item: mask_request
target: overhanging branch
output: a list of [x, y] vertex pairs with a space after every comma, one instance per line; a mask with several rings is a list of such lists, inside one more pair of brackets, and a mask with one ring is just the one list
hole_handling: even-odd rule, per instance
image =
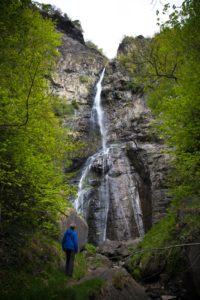
[[33, 75], [33, 78], [31, 79], [31, 83], [27, 96], [25, 103], [26, 102], [25, 106], [26, 110], [26, 114], [24, 122], [20, 124], [9, 124], [3, 123], [5, 124], [0, 124], [0, 127], [22, 127], [27, 125], [29, 118], [29, 101], [30, 97], [34, 84], [34, 83], [37, 73], [39, 66], [40, 62], [39, 64], [39, 61], [36, 67], [35, 71]]

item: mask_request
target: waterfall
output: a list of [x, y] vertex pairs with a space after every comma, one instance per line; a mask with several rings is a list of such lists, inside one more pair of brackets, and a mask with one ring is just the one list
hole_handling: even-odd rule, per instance
[[[101, 100], [102, 82], [105, 72], [105, 68], [104, 68], [97, 83], [96, 88], [96, 93], [91, 113], [91, 122], [93, 125], [93, 130], [95, 130], [97, 124], [98, 126], [100, 131], [101, 137], [101, 142], [103, 153], [106, 153], [106, 132], [104, 124], [104, 115], [103, 110], [101, 104]], [[99, 154], [98, 152], [88, 158], [86, 162], [82, 171], [82, 174], [79, 183], [78, 190], [78, 194], [74, 202], [74, 206], [78, 212], [84, 215], [84, 197], [88, 189], [85, 183], [88, 175], [90, 171], [92, 165], [95, 159], [98, 155]]]
[[76, 210], [80, 213], [84, 214], [84, 196], [87, 190], [87, 187], [85, 182], [87, 178], [88, 174], [97, 154], [93, 154], [95, 155], [89, 157], [86, 162], [84, 167], [82, 173], [79, 183], [78, 188], [78, 194], [74, 202], [74, 206]]
[[144, 235], [142, 213], [136, 179], [131, 168], [129, 161], [126, 156], [124, 149], [117, 145], [107, 145], [107, 130], [105, 124], [105, 116], [101, 101], [102, 82], [104, 77], [105, 70], [104, 68], [96, 85], [96, 92], [90, 118], [91, 130], [101, 142], [101, 148], [94, 154], [88, 158], [82, 170], [78, 188], [78, 193], [76, 198], [73, 203], [76, 209], [87, 221], [89, 225], [89, 241], [97, 244], [107, 238], [121, 240]]
[[103, 151], [104, 153], [106, 150], [106, 132], [104, 122], [104, 114], [101, 103], [101, 97], [102, 85], [102, 81], [104, 76], [105, 70], [105, 68], [104, 68], [99, 80], [96, 86], [96, 94], [94, 99], [94, 103], [92, 109], [91, 118], [93, 123], [97, 123], [99, 127], [101, 136], [101, 143]]

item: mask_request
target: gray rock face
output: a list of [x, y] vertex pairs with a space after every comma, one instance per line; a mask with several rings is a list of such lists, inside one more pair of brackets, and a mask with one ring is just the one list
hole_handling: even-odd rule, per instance
[[[78, 209], [83, 215], [88, 222], [89, 230], [89, 242], [96, 244], [100, 243], [106, 239], [121, 241], [136, 238], [143, 235], [151, 226], [151, 218], [146, 215], [151, 215], [151, 199], [148, 195], [148, 183], [146, 187], [140, 174], [136, 172], [135, 166], [131, 164], [123, 144], [116, 145], [112, 144], [105, 153], [101, 151], [94, 155], [90, 165], [88, 165], [89, 171], [87, 175], [84, 179], [84, 185], [85, 185], [82, 196], [79, 202]], [[141, 217], [146, 214], [145, 218]]]
[[166, 176], [168, 172], [169, 157], [162, 153], [165, 148], [161, 141], [150, 132], [150, 123], [152, 119], [151, 113], [146, 106], [144, 97], [132, 91], [127, 90], [129, 79], [120, 69], [117, 63], [113, 62], [107, 67], [105, 77], [103, 82], [102, 99], [105, 120], [106, 142], [107, 142], [106, 151], [101, 150], [91, 157], [90, 163], [87, 167], [88, 172], [85, 178], [85, 190], [78, 207], [79, 211], [82, 212], [89, 225], [89, 241], [95, 244], [99, 244], [106, 239], [121, 241], [123, 240], [134, 239], [143, 235], [151, 226], [165, 215], [166, 208], [170, 200], [167, 195]]
[[151, 197], [151, 207], [144, 207], [145, 212], [144, 213], [147, 222], [149, 223], [149, 218], [152, 218], [152, 223], [156, 223], [165, 216], [166, 210], [170, 202], [170, 198], [168, 195], [168, 187], [166, 183], [168, 174], [170, 169], [170, 156], [162, 152], [166, 150], [163, 144], [153, 142], [153, 143], [139, 143], [137, 149], [135, 148], [133, 143], [127, 143], [127, 154], [130, 159], [132, 164], [134, 165], [141, 177], [143, 181], [145, 187], [143, 191], [143, 197]]
[[140, 35], [135, 38], [126, 36], [122, 41], [119, 46], [117, 52], [117, 56], [118, 56], [122, 54], [126, 54], [130, 53], [131, 50], [135, 48], [135, 40], [140, 42], [141, 44], [146, 42], [145, 41], [146, 39], [141, 35]]
[[166, 149], [161, 140], [155, 136], [151, 129], [150, 124], [153, 119], [150, 111], [147, 107], [145, 98], [141, 93], [128, 89], [129, 78], [123, 72], [115, 61], [110, 63], [106, 70], [105, 78], [103, 83], [102, 98], [104, 109], [106, 113], [106, 127], [108, 144], [119, 143], [126, 149], [126, 154], [132, 167], [140, 178], [140, 192], [141, 204], [145, 221], [147, 223], [145, 227], [147, 230], [151, 225], [151, 219], [153, 224], [158, 221], [165, 215], [166, 207], [168, 206], [170, 199], [167, 193], [169, 189], [165, 181], [169, 171], [170, 159], [169, 155], [163, 153]]
[[[90, 243], [99, 244], [107, 238], [111, 240], [123, 240], [134, 239], [144, 234], [152, 225], [163, 217], [170, 200], [167, 195], [166, 176], [168, 172], [169, 157], [163, 154], [164, 146], [160, 140], [150, 131], [150, 124], [152, 117], [140, 89], [129, 89], [130, 78], [119, 66], [115, 60], [106, 67], [101, 100], [104, 112], [104, 123], [106, 134], [107, 149], [105, 154], [100, 148], [96, 154], [92, 156], [92, 162], [88, 167], [87, 175], [84, 179], [85, 191], [80, 204], [79, 209], [88, 223], [89, 229], [88, 237]], [[63, 116], [64, 125], [73, 129], [77, 136], [91, 144], [92, 139], [95, 148], [100, 147], [100, 143], [95, 141], [100, 138], [98, 128], [91, 130], [91, 110], [94, 99], [94, 87], [99, 77], [101, 71], [107, 62], [106, 58], [89, 48], [83, 43], [69, 35], [63, 34], [63, 43], [60, 49], [61, 57], [58, 63], [57, 72], [52, 80], [52, 92], [60, 97], [64, 103], [77, 103], [73, 117]]]
[[79, 136], [84, 138], [88, 135], [89, 127], [89, 121], [92, 101], [93, 89], [98, 78], [100, 72], [106, 64], [107, 60], [106, 58], [93, 49], [88, 48], [84, 43], [74, 38], [68, 34], [64, 33], [62, 39], [62, 44], [59, 50], [61, 56], [57, 65], [57, 70], [54, 76], [51, 80], [51, 88], [53, 93], [61, 98], [64, 103], [74, 103], [76, 104], [74, 116], [70, 117], [66, 115], [63, 118], [64, 125], [73, 129]]

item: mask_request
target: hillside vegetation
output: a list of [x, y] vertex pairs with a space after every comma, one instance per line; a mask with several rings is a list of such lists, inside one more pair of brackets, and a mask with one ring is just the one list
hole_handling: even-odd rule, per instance
[[[61, 126], [61, 122], [55, 114], [55, 98], [49, 94], [49, 84], [47, 80], [54, 70], [58, 55], [57, 49], [61, 42], [61, 35], [56, 30], [53, 22], [42, 17], [36, 6], [32, 5], [30, 1], [24, 0], [20, 1], [10, 0], [1, 2], [0, 7], [1, 13], [0, 26], [1, 34], [0, 42], [1, 54], [1, 72], [0, 79], [1, 83], [0, 94], [1, 98], [0, 111], [0, 179], [1, 201], [0, 213], [1, 247], [1, 271], [2, 283], [7, 284], [0, 290], [6, 292], [6, 286], [14, 286], [14, 277], [10, 274], [17, 274], [15, 280], [21, 282], [21, 286], [25, 285], [25, 281], [18, 270], [26, 270], [27, 274], [31, 272], [37, 277], [42, 271], [42, 265], [49, 265], [53, 268], [59, 265], [63, 258], [60, 250], [60, 246], [56, 241], [60, 234], [58, 230], [58, 220], [61, 213], [66, 212], [70, 205], [67, 200], [73, 191], [66, 182], [64, 169], [70, 162], [68, 158], [70, 154], [77, 145], [69, 139], [69, 130]], [[63, 104], [57, 99], [56, 103], [57, 107]]]
[[[74, 105], [63, 104], [63, 99], [51, 94], [49, 80], [53, 75], [59, 55], [58, 48], [61, 44], [62, 36], [55, 28], [59, 18], [73, 29], [80, 26], [79, 22], [72, 22], [66, 15], [62, 16], [60, 11], [49, 5], [39, 7], [28, 0], [10, 0], [0, 2], [1, 17], [0, 24], [1, 36], [0, 40], [1, 56], [0, 95], [1, 99], [0, 110], [0, 189], [1, 193], [0, 220], [1, 245], [0, 254], [0, 299], [70, 299], [84, 300], [100, 289], [103, 280], [92, 279], [73, 287], [68, 286], [69, 281], [64, 273], [65, 256], [59, 241], [61, 233], [60, 224], [61, 215], [67, 216], [71, 205], [68, 200], [75, 191], [67, 182], [70, 176], [65, 170], [70, 166], [70, 159], [84, 147], [74, 140], [72, 132], [61, 124], [63, 115], [70, 115], [74, 113]], [[76, 256], [74, 280], [77, 281], [84, 276], [88, 268], [85, 255], [81, 253]], [[51, 20], [51, 15], [56, 16], [55, 22]]]
[[[185, 257], [181, 246], [168, 249], [164, 248], [170, 245], [186, 243], [199, 240], [200, 221], [199, 214], [200, 210], [199, 193], [200, 124], [200, 58], [199, 54], [200, 44], [200, 1], [185, 0], [180, 10], [174, 6], [168, 21], [160, 24], [160, 33], [155, 35], [152, 39], [146, 39], [140, 36], [136, 38], [127, 37], [125, 42], [129, 44], [129, 52], [125, 54], [120, 54], [118, 58], [123, 67], [127, 70], [132, 77], [132, 85], [139, 85], [143, 88], [149, 105], [154, 115], [155, 120], [152, 126], [169, 147], [169, 152], [172, 157], [172, 171], [169, 177], [169, 184], [173, 200], [169, 209], [167, 217], [149, 231], [140, 246], [139, 253], [132, 258], [130, 268], [136, 277], [144, 276], [150, 263], [161, 264], [161, 269], [166, 267], [171, 274], [181, 274], [185, 266]], [[164, 5], [163, 15], [168, 11], [170, 5]], [[159, 23], [161, 13], [157, 12]]]

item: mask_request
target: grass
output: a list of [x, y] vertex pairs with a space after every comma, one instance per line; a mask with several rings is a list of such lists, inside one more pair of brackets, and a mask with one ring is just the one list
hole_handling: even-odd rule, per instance
[[[75, 264], [74, 274], [72, 279], [65, 276], [64, 271], [57, 268], [53, 268], [51, 264], [49, 266], [43, 265], [38, 272], [35, 272], [34, 267], [29, 265], [23, 270], [18, 273], [16, 269], [6, 275], [6, 280], [0, 284], [0, 288], [1, 292], [0, 298], [6, 300], [48, 300], [52, 299], [57, 300], [85, 300], [90, 299], [91, 295], [99, 291], [103, 283], [102, 279], [95, 278], [91, 280], [86, 281], [80, 284], [75, 284], [78, 280], [82, 278], [86, 275], [87, 267], [85, 256], [83, 253], [78, 253], [80, 254], [76, 255]], [[71, 286], [72, 282], [75, 285]]]
[[[200, 225], [200, 220], [199, 216], [200, 208], [199, 202], [195, 199], [186, 199], [177, 205], [172, 205], [168, 212], [168, 215], [157, 224], [153, 226], [151, 230], [146, 234], [143, 240], [133, 252], [134, 253], [129, 262], [129, 269], [135, 279], [139, 280], [147, 278], [151, 274], [153, 275], [163, 270], [166, 273], [171, 277], [181, 276], [187, 266], [187, 259], [184, 251], [181, 245], [196, 241], [199, 237]], [[172, 246], [174, 245], [179, 245], [177, 248]], [[168, 245], [172, 247], [167, 249]]]
[[82, 278], [86, 275], [87, 269], [87, 264], [84, 253], [78, 253], [76, 256], [75, 260], [74, 275], [73, 277], [77, 280], [81, 279]]
[[152, 228], [145, 236], [143, 240], [134, 251], [135, 253], [129, 262], [129, 268], [134, 278], [138, 280], [147, 275], [145, 274], [150, 272], [152, 268], [152, 273], [155, 267], [159, 268], [166, 265], [172, 265], [172, 261], [176, 261], [176, 257], [178, 256], [180, 249], [172, 250], [164, 249], [160, 249], [166, 246], [172, 245], [177, 243], [176, 230], [176, 219], [173, 214], [169, 214], [160, 222], [152, 227]]
[[90, 262], [90, 267], [95, 268], [93, 269], [105, 266], [105, 260], [104, 262], [101, 258], [97, 258], [94, 256]]
[[85, 250], [90, 254], [96, 254], [96, 248], [93, 244], [89, 244], [89, 243], [85, 245]]
[[5, 270], [1, 270], [0, 273], [2, 279], [0, 283], [0, 299], [7, 300], [45, 300], [49, 299], [60, 300], [87, 300], [92, 295], [99, 290], [103, 283], [101, 279], [96, 278], [84, 282], [80, 284], [76, 283], [87, 274], [87, 267], [88, 269], [86, 258], [84, 253], [79, 253], [76, 255], [75, 262], [74, 274], [72, 279], [65, 276], [64, 271], [65, 256], [63, 251], [62, 251], [60, 243], [53, 239], [36, 233], [32, 238], [21, 254], [20, 263], [18, 267], [10, 266]]
[[83, 83], [88, 83], [89, 81], [89, 77], [85, 75], [80, 75], [79, 78], [80, 82]]
[[[67, 285], [70, 284], [70, 279], [67, 279], [65, 275], [60, 272], [56, 272], [54, 271], [49, 278], [48, 278], [41, 280], [41, 278], [36, 279], [32, 278], [30, 286], [24, 286], [22, 289], [21, 284], [17, 289], [17, 286], [12, 287], [12, 291], [2, 294], [1, 299], [8, 300], [48, 300], [52, 299], [57, 300], [87, 300], [94, 294], [99, 291], [103, 283], [102, 279], [95, 278], [76, 285], [71, 286]], [[47, 276], [49, 277], [49, 272]]]

